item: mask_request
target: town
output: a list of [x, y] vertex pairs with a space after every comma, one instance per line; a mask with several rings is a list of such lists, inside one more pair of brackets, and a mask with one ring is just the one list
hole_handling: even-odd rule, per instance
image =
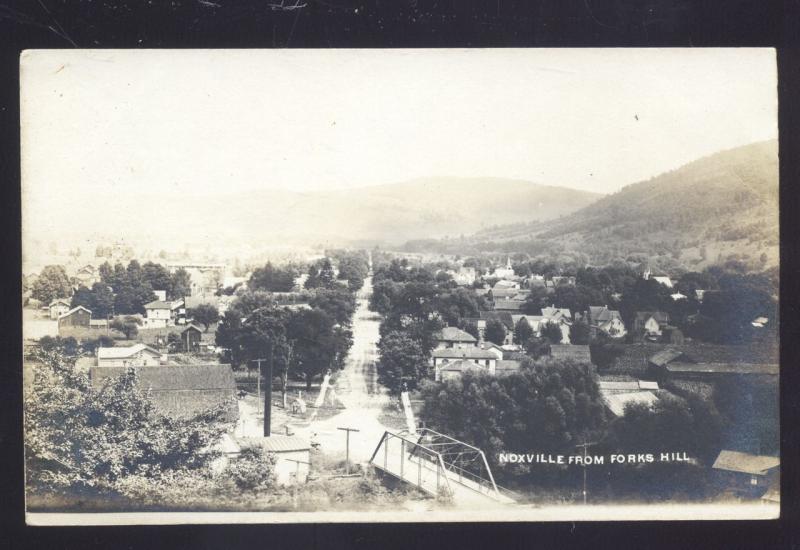
[[[232, 268], [218, 263], [137, 261], [131, 248], [98, 246], [92, 261], [50, 265], [24, 276], [26, 425], [32, 436], [28, 451], [32, 498], [97, 482], [150, 510], [176, 499], [162, 477], [148, 472], [168, 455], [179, 473], [198, 487], [196, 505], [238, 509], [324, 509], [334, 501], [350, 507], [522, 506], [587, 495], [596, 504], [625, 498], [777, 501], [779, 479], [777, 393], [777, 289], [774, 276], [747, 273], [735, 263], [677, 275], [654, 271], [647, 265], [576, 266], [518, 254], [465, 257], [383, 250], [326, 250], [304, 260]], [[91, 411], [115, 396], [139, 412], [129, 427], [93, 419]], [[144, 428], [153, 416], [166, 419], [149, 428], [157, 441], [182, 430], [181, 442], [139, 441], [126, 431]], [[571, 457], [569, 462], [508, 460], [534, 452]], [[89, 456], [75, 457], [74, 446], [96, 445], [101, 432], [106, 445]], [[72, 391], [69, 413], [53, 393]], [[59, 424], [66, 413], [72, 417], [70, 425]], [[646, 455], [660, 460], [626, 460]]]

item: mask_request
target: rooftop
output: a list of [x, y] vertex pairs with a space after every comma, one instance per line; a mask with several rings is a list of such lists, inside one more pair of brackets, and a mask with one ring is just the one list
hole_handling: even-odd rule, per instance
[[435, 339], [444, 341], [467, 342], [476, 342], [477, 340], [475, 337], [465, 331], [455, 327], [448, 326], [443, 328], [436, 336]]
[[310, 450], [310, 442], [302, 437], [282, 435], [271, 435], [270, 437], [256, 438], [242, 438], [241, 441], [257, 447], [261, 447], [264, 451], [277, 453], [284, 452], [293, 452]]
[[175, 309], [184, 305], [184, 300], [179, 300], [169, 301], [155, 300], [144, 305], [144, 309]]
[[779, 375], [779, 365], [775, 363], [760, 364], [750, 363], [685, 363], [671, 362], [664, 367], [670, 372], [681, 373], [699, 373], [722, 374], [746, 374]]
[[495, 353], [487, 350], [476, 347], [472, 347], [470, 348], [450, 348], [433, 350], [431, 356], [435, 358], [452, 358], [481, 359], [497, 359]]
[[154, 349], [144, 344], [136, 344], [128, 347], [102, 347], [98, 348], [97, 355], [98, 359], [119, 359], [132, 357], [138, 353], [146, 350], [160, 357], [161, 353]]
[[742, 452], [727, 450], [722, 450], [713, 464], [712, 468], [722, 470], [738, 472], [756, 475], [766, 475], [770, 469], [779, 467], [781, 458], [773, 456], [755, 455]]

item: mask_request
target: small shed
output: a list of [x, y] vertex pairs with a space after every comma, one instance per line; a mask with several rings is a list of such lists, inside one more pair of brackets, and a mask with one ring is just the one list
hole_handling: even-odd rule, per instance
[[190, 353], [199, 351], [200, 344], [203, 334], [203, 330], [195, 324], [191, 323], [184, 328], [181, 332], [181, 342], [184, 351]]
[[299, 436], [279, 435], [271, 435], [270, 437], [256, 438], [243, 438], [239, 441], [244, 445], [249, 445], [261, 448], [263, 452], [274, 455], [276, 462], [275, 467], [276, 479], [279, 484], [286, 485], [297, 482], [304, 483], [309, 475], [310, 451], [311, 447], [310, 441]]

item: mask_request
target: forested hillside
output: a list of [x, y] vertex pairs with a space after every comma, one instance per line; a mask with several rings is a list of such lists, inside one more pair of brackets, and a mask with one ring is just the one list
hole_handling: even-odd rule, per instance
[[649, 180], [629, 185], [572, 214], [552, 221], [504, 226], [481, 232], [466, 240], [442, 243], [438, 248], [450, 251], [460, 247], [466, 252], [489, 251], [537, 254], [550, 253], [583, 256], [591, 263], [600, 264], [619, 259], [647, 259], [664, 269], [676, 266], [695, 269], [735, 259], [757, 269], [772, 267], [778, 264], [778, 141], [767, 141], [721, 152], [698, 160]]

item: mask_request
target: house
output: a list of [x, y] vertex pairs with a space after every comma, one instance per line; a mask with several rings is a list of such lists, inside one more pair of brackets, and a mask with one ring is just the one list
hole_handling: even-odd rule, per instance
[[515, 281], [501, 279], [494, 284], [492, 288], [493, 293], [495, 290], [520, 289], [520, 283]]
[[722, 449], [711, 468], [717, 472], [717, 480], [722, 486], [740, 496], [755, 498], [762, 496], [772, 487], [776, 486], [779, 474], [780, 458], [775, 456], [756, 455], [748, 453]]
[[739, 377], [757, 378], [769, 381], [775, 379], [779, 374], [779, 365], [775, 363], [751, 363], [727, 361], [699, 361], [681, 351], [674, 349], [666, 349], [655, 354], [648, 359], [647, 371], [649, 377], [659, 381], [672, 380], [700, 381], [709, 382], [726, 378]]
[[49, 304], [48, 308], [49, 312], [49, 316], [51, 320], [57, 320], [62, 315], [66, 313], [71, 309], [70, 305], [70, 301], [66, 299], [55, 299]]
[[652, 279], [656, 281], [660, 284], [668, 288], [673, 288], [673, 284], [670, 278], [665, 276], [653, 276]]
[[554, 287], [565, 286], [576, 286], [576, 277], [572, 276], [553, 276], [551, 280], [552, 280]]
[[226, 417], [230, 420], [238, 419], [237, 391], [232, 369], [230, 365], [218, 364], [202, 364], [200, 365], [161, 365], [157, 366], [111, 367], [98, 366], [90, 368], [90, 380], [94, 388], [101, 388], [110, 380], [124, 374], [131, 368], [136, 373], [138, 384], [143, 391], [149, 392], [155, 408], [163, 414], [178, 418], [188, 418], [221, 405], [225, 407]]
[[282, 485], [288, 485], [296, 483], [305, 483], [309, 473], [310, 463], [310, 441], [301, 437], [286, 435], [271, 435], [270, 437], [256, 438], [241, 438], [240, 442], [261, 449], [263, 453], [273, 455], [276, 460], [274, 470], [277, 482]]
[[626, 328], [619, 312], [615, 310], [611, 310], [606, 306], [590, 306], [587, 312], [587, 321], [594, 336], [598, 330], [613, 338], [620, 338], [625, 336], [626, 332]]
[[455, 348], [437, 349], [432, 351], [431, 356], [434, 368], [435, 378], [438, 381], [442, 379], [441, 372], [443, 368], [448, 373], [461, 372], [466, 368], [476, 367], [490, 374], [494, 374], [498, 359], [496, 353], [488, 350], [475, 347], [470, 348]]
[[476, 271], [474, 267], [462, 267], [457, 270], [447, 270], [446, 272], [451, 275], [451, 276], [458, 286], [468, 286], [474, 284], [476, 277]]
[[134, 344], [136, 345], [125, 347], [100, 347], [97, 351], [97, 365], [100, 367], [121, 367], [144, 366], [156, 366], [160, 365], [166, 361], [166, 356], [162, 355], [159, 351], [144, 344]]
[[472, 347], [477, 344], [477, 339], [470, 334], [456, 327], [449, 326], [444, 328], [438, 333], [434, 337], [435, 344], [434, 349], [451, 348]]
[[144, 328], [157, 328], [171, 326], [184, 323], [186, 314], [184, 300], [178, 300], [169, 301], [155, 300], [144, 305], [146, 316], [143, 322]]
[[670, 295], [671, 299], [674, 301], [687, 299], [687, 296], [679, 292], [677, 292]]
[[705, 290], [700, 289], [696, 289], [695, 292], [695, 298], [696, 298], [698, 302], [702, 303], [704, 298]]
[[58, 326], [59, 330], [70, 327], [82, 327], [89, 328], [92, 314], [91, 311], [83, 306], [77, 306], [58, 316]]
[[647, 338], [658, 338], [662, 336], [664, 330], [669, 323], [669, 317], [667, 313], [658, 311], [648, 312], [644, 312], [640, 311], [635, 313], [634, 324], [634, 331], [643, 333]]
[[76, 273], [75, 278], [77, 280], [78, 284], [87, 287], [91, 287], [94, 283], [99, 281], [98, 272], [94, 266], [87, 264], [79, 269]]
[[541, 315], [550, 322], [556, 322], [560, 323], [564, 322], [569, 323], [572, 319], [571, 311], [567, 308], [556, 308], [553, 306], [541, 308]]
[[526, 289], [521, 289], [512, 287], [510, 288], [493, 288], [491, 291], [491, 295], [493, 299], [511, 299], [523, 301], [530, 295], [530, 291]]
[[193, 323], [189, 323], [180, 333], [182, 347], [185, 352], [199, 352], [203, 333], [203, 329]]
[[579, 363], [591, 363], [591, 355], [589, 345], [559, 344], [550, 344], [550, 354], [553, 359], [560, 360], [570, 360]]

